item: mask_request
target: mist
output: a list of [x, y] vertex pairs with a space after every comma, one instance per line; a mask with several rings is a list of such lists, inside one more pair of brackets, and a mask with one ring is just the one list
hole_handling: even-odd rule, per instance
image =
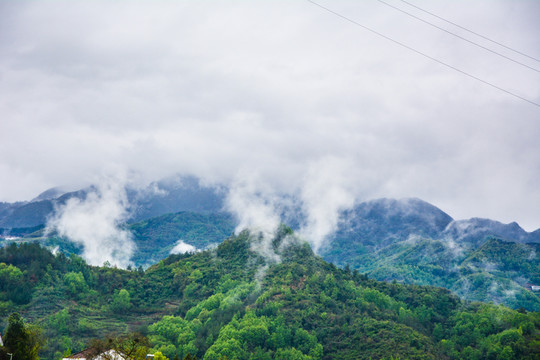
[[192, 245], [184, 242], [184, 241], [180, 239], [171, 250], [169, 254], [176, 254], [193, 253], [198, 251], [198, 249]]
[[83, 199], [72, 197], [63, 205], [58, 206], [53, 216], [47, 222], [47, 231], [56, 231], [60, 237], [64, 237], [77, 244], [81, 245], [83, 249], [82, 256], [89, 264], [99, 266], [107, 262], [114, 266], [125, 268], [131, 263], [130, 259], [135, 250], [135, 246], [130, 231], [122, 227], [129, 216], [129, 205], [125, 189], [125, 183], [120, 177], [105, 177], [93, 187], [89, 191]]
[[[539, 228], [540, 198], [540, 157], [538, 109], [410, 52], [303, 1], [257, 3], [237, 2], [169, 2], [129, 4], [97, 1], [61, 3], [0, 3], [0, 118], [0, 174], [0, 201], [29, 200], [48, 188], [65, 184], [75, 188], [119, 165], [130, 171], [129, 180], [142, 186], [175, 174], [194, 175], [207, 184], [219, 184], [231, 189], [227, 205], [243, 227], [256, 229], [266, 236], [271, 236], [288, 206], [276, 199], [292, 199], [308, 220], [301, 225], [301, 235], [318, 250], [340, 222], [339, 212], [358, 202], [382, 197], [391, 198], [418, 197], [461, 219], [481, 216], [507, 223], [515, 221], [529, 231]], [[540, 75], [435, 30], [375, 2], [323, 1], [324, 5], [467, 72], [536, 101], [540, 98]], [[539, 1], [477, 1], [473, 3], [435, 1], [421, 5], [454, 21], [540, 58]], [[70, 201], [51, 222], [88, 249], [86, 257], [94, 257], [90, 238], [107, 245], [106, 258], [113, 258], [117, 248], [112, 239], [130, 245], [129, 236], [118, 227], [127, 212], [121, 189], [100, 189], [84, 201]], [[101, 235], [92, 226], [77, 232], [72, 223], [88, 223], [68, 214], [72, 210], [79, 215], [87, 211], [92, 222], [108, 227]], [[99, 214], [98, 208], [112, 213], [108, 220]]]

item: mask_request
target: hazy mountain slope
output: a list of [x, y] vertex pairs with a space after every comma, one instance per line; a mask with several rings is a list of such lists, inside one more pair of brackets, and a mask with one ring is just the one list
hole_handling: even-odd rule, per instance
[[516, 223], [503, 224], [494, 220], [478, 218], [470, 218], [472, 219], [453, 221], [437, 238], [450, 238], [456, 241], [462, 242], [477, 243], [481, 242], [488, 236], [494, 236], [508, 241], [524, 243], [531, 242], [539, 242], [534, 233], [528, 233]]
[[329, 238], [325, 247], [321, 249], [320, 253], [326, 260], [343, 266], [348, 264], [361, 266], [364, 256], [389, 245], [406, 240], [411, 236], [436, 237], [452, 222], [452, 218], [441, 210], [430, 204], [418, 199], [404, 199], [400, 200], [386, 199], [378, 199], [357, 205], [354, 209], [344, 212], [343, 219], [334, 235]]
[[371, 254], [370, 261], [363, 268], [369, 276], [379, 280], [439, 286], [447, 288], [468, 300], [501, 303], [514, 308], [524, 307], [529, 310], [540, 311], [540, 299], [537, 293], [525, 288], [526, 284], [540, 283], [540, 259], [537, 254], [540, 244], [523, 244], [503, 241], [495, 238], [489, 238], [478, 248], [474, 246], [467, 248], [449, 244], [442, 240], [419, 239], [389, 246], [379, 252]]
[[517, 223], [503, 224], [499, 222], [487, 219], [474, 218], [467, 220], [453, 220], [450, 216], [431, 204], [418, 199], [379, 199], [359, 204], [354, 208], [343, 213], [342, 220], [336, 232], [331, 236], [320, 252], [325, 259], [342, 266], [349, 264], [354, 265], [361, 269], [366, 260], [365, 256], [391, 245], [408, 240], [412, 237], [435, 239], [459, 243], [461, 247], [480, 246], [490, 235], [507, 241], [523, 243], [538, 242], [540, 235], [540, 230], [530, 233], [522, 229]]
[[16, 228], [33, 227], [46, 224], [48, 217], [52, 215], [56, 206], [63, 205], [71, 198], [75, 197], [82, 199], [86, 196], [88, 189], [65, 193], [60, 193], [60, 196], [50, 199], [50, 194], [56, 193], [51, 189], [41, 194], [34, 200], [30, 202], [19, 202], [6, 205], [4, 212], [0, 217], [0, 226], [7, 229], [12, 228]]
[[[167, 257], [175, 246], [180, 240], [200, 250], [219, 244], [231, 235], [234, 231], [236, 224], [232, 217], [226, 213], [200, 213], [183, 211], [177, 213], [164, 215], [130, 224], [124, 224], [124, 228], [130, 231], [135, 245], [135, 250], [131, 259], [134, 266], [147, 266]], [[75, 244], [66, 238], [59, 237], [54, 231], [46, 235], [43, 225], [29, 228], [0, 229], [0, 234], [4, 233], [16, 238], [12, 240], [0, 240], [0, 248], [14, 241], [19, 242], [37, 242], [47, 247], [69, 254], [82, 255], [83, 249], [81, 245]]]
[[202, 185], [199, 180], [193, 177], [181, 177], [168, 179], [150, 184], [147, 188], [140, 190], [128, 190], [128, 196], [130, 204], [132, 204], [132, 216], [131, 221], [137, 221], [154, 217], [165, 214], [186, 211], [204, 213], [208, 213], [219, 212], [223, 210], [224, 198], [224, 191], [218, 188]]
[[[126, 189], [129, 205], [130, 221], [134, 222], [164, 214], [182, 211], [190, 211], [204, 213], [217, 212], [222, 211], [224, 200], [223, 191], [219, 188], [201, 185], [197, 178], [186, 176], [172, 178], [153, 183], [143, 189], [134, 189], [130, 188]], [[60, 206], [73, 196], [83, 200], [88, 192], [96, 190], [92, 187], [77, 191], [64, 193], [56, 188], [50, 189], [38, 195], [32, 202], [0, 203], [0, 228], [14, 228], [31, 227], [47, 223], [47, 217], [51, 216], [56, 206]]]
[[[514, 307], [524, 306], [529, 309], [537, 308], [537, 296], [523, 289], [522, 285], [537, 278], [536, 269], [520, 276], [505, 272], [463, 273], [461, 261], [485, 243], [490, 235], [512, 242], [523, 243], [538, 241], [540, 232], [527, 233], [517, 223], [505, 224], [487, 219], [454, 220], [440, 209], [419, 199], [379, 199], [359, 204], [343, 214], [337, 230], [320, 250], [320, 254], [324, 259], [340, 266], [348, 265], [379, 279], [445, 286], [470, 299], [502, 302]], [[222, 209], [224, 202], [224, 190], [202, 185], [196, 178], [185, 177], [180, 179], [175, 178], [155, 183], [142, 190], [128, 190], [133, 220], [140, 218], [145, 220], [125, 226], [131, 230], [137, 249], [132, 259], [136, 266], [149, 264], [167, 255], [179, 240], [202, 249], [212, 243], [218, 243], [230, 235], [236, 224], [234, 218], [226, 214], [216, 212]], [[7, 218], [14, 224], [16, 219], [27, 225], [45, 217], [52, 205], [65, 203], [71, 197], [85, 198], [87, 190], [65, 194], [54, 200], [44, 200], [18, 205], [17, 209], [8, 209], [3, 205], [4, 212], [13, 210]], [[61, 251], [81, 253], [81, 247], [70, 242], [53, 236], [47, 239], [41, 238], [43, 233], [28, 234], [40, 228], [3, 230], [1, 234], [24, 235], [26, 240], [38, 240], [51, 247], [58, 247]], [[304, 222], [300, 209], [294, 214], [290, 208], [286, 213], [298, 227]], [[149, 218], [153, 214], [159, 214], [172, 209], [178, 209], [184, 212]], [[41, 197], [46, 198], [54, 195], [54, 191]], [[518, 257], [519, 261], [529, 261]]]
[[169, 255], [176, 243], [180, 240], [193, 246], [198, 249], [204, 249], [212, 245], [216, 245], [222, 242], [232, 234], [235, 228], [235, 223], [230, 215], [223, 213], [207, 214], [203, 214], [192, 212], [181, 212], [177, 213], [164, 215], [132, 224], [128, 227], [133, 235], [133, 239], [137, 247], [133, 260], [136, 266], [154, 263], [163, 258]]
[[[361, 204], [345, 214], [344, 219], [336, 233], [320, 251], [324, 259], [342, 266], [349, 266], [380, 280], [440, 286], [450, 289], [466, 299], [502, 303], [515, 308], [524, 307], [530, 310], [540, 310], [540, 300], [537, 294], [525, 288], [526, 284], [540, 282], [540, 270], [537, 253], [538, 244], [525, 242], [534, 240], [536, 233], [527, 233], [515, 223], [506, 224], [486, 219], [475, 219], [455, 221], [439, 209], [418, 199], [389, 200], [381, 199]], [[496, 257], [497, 261], [486, 255], [483, 262], [476, 265], [471, 261], [479, 251]], [[500, 267], [499, 263], [512, 263], [515, 269]], [[492, 237], [502, 238], [506, 241], [497, 240]]]
[[48, 200], [34, 202], [21, 205], [16, 205], [10, 206], [7, 212], [0, 220], [0, 227], [9, 228], [33, 227], [45, 223], [47, 218], [53, 211], [54, 206], [52, 201]]

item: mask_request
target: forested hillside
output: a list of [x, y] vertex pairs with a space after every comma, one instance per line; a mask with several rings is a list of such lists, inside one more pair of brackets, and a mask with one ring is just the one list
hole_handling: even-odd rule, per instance
[[4, 329], [9, 314], [18, 311], [27, 322], [40, 326], [47, 341], [41, 353], [43, 359], [58, 359], [64, 355], [83, 349], [91, 339], [103, 338], [110, 333], [141, 332], [149, 338], [153, 351], [159, 351], [170, 359], [191, 354], [203, 359], [413, 359], [536, 359], [540, 354], [539, 344], [540, 318], [538, 312], [516, 311], [498, 305], [464, 302], [447, 290], [425, 286], [378, 282], [348, 268], [340, 269], [313, 254], [309, 245], [298, 240], [289, 229], [282, 227], [273, 241], [245, 232], [229, 239], [214, 249], [193, 254], [172, 255], [147, 269], [118, 269], [111, 267], [92, 267], [76, 256], [54, 255], [37, 244], [11, 245], [0, 249], [0, 310]]
[[540, 261], [538, 254], [539, 246], [537, 233], [527, 233], [515, 223], [505, 224], [486, 219], [473, 219], [456, 221], [436, 207], [418, 199], [381, 199], [360, 204], [352, 210], [344, 212], [342, 222], [333, 236], [320, 251], [324, 259], [342, 267], [349, 266], [378, 280], [403, 282], [413, 284], [443, 286], [468, 300], [501, 303], [516, 309], [523, 307], [529, 310], [540, 310], [540, 297], [525, 286], [540, 284]]
[[[509, 237], [514, 235], [520, 239], [535, 239], [536, 235], [524, 233], [519, 227], [487, 221], [470, 220], [465, 227], [462, 222], [454, 222], [448, 215], [431, 205], [416, 199], [398, 201], [385, 199], [362, 204], [343, 215], [344, 219], [337, 231], [320, 251], [324, 259], [342, 267], [348, 266], [379, 280], [446, 287], [467, 300], [501, 303], [515, 309], [540, 310], [540, 297], [526, 286], [540, 284], [540, 261], [538, 257], [539, 244], [510, 241]], [[180, 240], [198, 249], [214, 246], [226, 239], [234, 230], [237, 221], [228, 213], [203, 213], [183, 211], [178, 213], [163, 215], [122, 226], [131, 232], [136, 249], [131, 259], [135, 267], [146, 267], [169, 255]], [[30, 228], [9, 229], [9, 235], [22, 237], [13, 241], [38, 241], [44, 245], [68, 254], [82, 254], [82, 247], [65, 238], [58, 237], [54, 232], [46, 234], [42, 225]], [[506, 238], [490, 236], [485, 234], [506, 234]]]
[[[329, 237], [319, 252], [324, 259], [341, 267], [349, 266], [378, 280], [445, 287], [467, 300], [501, 303], [515, 309], [540, 310], [540, 296], [526, 286], [540, 284], [540, 274], [539, 243], [523, 241], [537, 239], [535, 234], [526, 232], [515, 224], [501, 224], [490, 220], [472, 219], [468, 221], [456, 221], [436, 207], [417, 199], [392, 200], [383, 199], [360, 204], [350, 211], [345, 212], [336, 233]], [[232, 215], [222, 212], [201, 212], [184, 211], [164, 215], [121, 226], [131, 233], [135, 248], [131, 261], [135, 267], [146, 267], [168, 256], [180, 240], [198, 249], [204, 249], [216, 245], [226, 239], [234, 230], [237, 222]], [[38, 241], [51, 248], [67, 253], [82, 254], [82, 247], [66, 238], [59, 238], [54, 232], [46, 234], [43, 226], [30, 228], [9, 229], [9, 235], [23, 237], [13, 241]]]

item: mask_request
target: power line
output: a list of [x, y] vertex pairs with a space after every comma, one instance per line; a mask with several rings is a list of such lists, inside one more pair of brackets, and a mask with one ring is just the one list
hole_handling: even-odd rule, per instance
[[480, 37], [491, 42], [521, 55], [536, 61], [540, 63], [540, 59], [534, 57], [513, 48], [503, 44], [499, 42], [488, 37], [473, 31], [458, 24], [444, 18], [426, 10], [405, 0], [400, 0], [403, 2], [417, 9], [437, 18], [457, 27], [468, 32]]
[[540, 108], [540, 103], [535, 102], [491, 83], [455, 67], [435, 58], [428, 55], [405, 44], [391, 38], [351, 19], [334, 11], [319, 4], [311, 0], [305, 0], [333, 14], [366, 30], [386, 39], [407, 49], [425, 57], [440, 64], [460, 73], [476, 80], [510, 95], [536, 106]]
[[507, 56], [475, 42], [470, 40], [450, 31], [430, 22], [423, 19], [417, 16], [388, 3], [382, 0], [376, 0], [385, 5], [403, 13], [418, 20], [447, 33], [467, 42], [477, 46], [483, 49], [506, 59], [515, 63], [523, 66], [532, 70], [540, 73], [540, 70], [518, 61]]

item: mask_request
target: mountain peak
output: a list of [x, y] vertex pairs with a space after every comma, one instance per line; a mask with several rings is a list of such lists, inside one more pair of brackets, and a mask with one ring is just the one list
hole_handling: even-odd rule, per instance
[[489, 235], [499, 237], [506, 240], [520, 242], [530, 242], [530, 235], [515, 222], [504, 224], [494, 220], [482, 218], [471, 218], [471, 219], [452, 221], [442, 233], [443, 237], [450, 237], [457, 240], [479, 241]]
[[61, 187], [55, 187], [48, 189], [41, 193], [36, 197], [29, 202], [35, 202], [47, 200], [53, 200], [63, 195], [68, 192], [63, 188]]

